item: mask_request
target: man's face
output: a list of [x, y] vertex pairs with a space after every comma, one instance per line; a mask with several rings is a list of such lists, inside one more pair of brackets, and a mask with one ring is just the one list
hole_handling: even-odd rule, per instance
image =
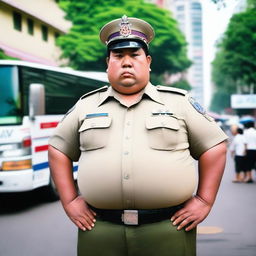
[[117, 91], [122, 94], [134, 94], [142, 90], [147, 84], [149, 80], [149, 72], [151, 61], [151, 57], [146, 55], [143, 49], [139, 48], [139, 49], [128, 48], [126, 49], [120, 49], [111, 51], [108, 59], [107, 57], [108, 71], [108, 76], [111, 86]]

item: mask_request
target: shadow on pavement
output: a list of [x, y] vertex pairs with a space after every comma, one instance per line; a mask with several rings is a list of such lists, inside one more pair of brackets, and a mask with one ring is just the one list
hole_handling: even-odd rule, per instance
[[46, 200], [40, 189], [38, 189], [31, 191], [27, 192], [11, 193], [0, 193], [0, 214], [13, 213], [19, 211], [23, 211], [33, 207], [37, 206], [46, 202]]

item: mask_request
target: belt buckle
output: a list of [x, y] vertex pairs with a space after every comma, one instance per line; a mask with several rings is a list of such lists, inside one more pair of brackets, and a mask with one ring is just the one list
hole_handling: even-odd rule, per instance
[[123, 224], [130, 225], [138, 225], [138, 210], [124, 210], [124, 213], [122, 215], [122, 221], [125, 223]]

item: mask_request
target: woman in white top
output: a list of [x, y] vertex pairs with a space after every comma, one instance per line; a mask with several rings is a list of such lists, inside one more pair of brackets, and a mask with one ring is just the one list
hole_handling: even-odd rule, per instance
[[255, 169], [256, 165], [256, 130], [254, 126], [254, 122], [252, 121], [251, 121], [244, 124], [245, 128], [244, 134], [246, 142], [246, 171], [247, 169], [246, 174], [245, 182], [249, 183], [253, 183], [252, 174], [252, 170]]
[[241, 128], [237, 128], [232, 131], [234, 138], [230, 146], [231, 154], [233, 158], [234, 156], [235, 166], [235, 171], [236, 175], [234, 180], [232, 181], [235, 182], [243, 182], [246, 177], [245, 178], [246, 166], [246, 142], [245, 138], [243, 134], [243, 130]]

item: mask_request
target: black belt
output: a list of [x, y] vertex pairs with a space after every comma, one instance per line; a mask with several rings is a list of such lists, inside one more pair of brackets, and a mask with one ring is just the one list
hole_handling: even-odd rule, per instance
[[101, 209], [95, 208], [91, 206], [90, 207], [95, 213], [96, 211], [97, 217], [101, 220], [111, 222], [118, 224], [133, 225], [147, 224], [157, 222], [168, 219], [170, 219], [173, 214], [177, 211], [183, 207], [183, 205], [180, 205], [176, 206], [167, 208], [155, 209], [145, 210], [147, 209], [139, 210], [117, 210]]

